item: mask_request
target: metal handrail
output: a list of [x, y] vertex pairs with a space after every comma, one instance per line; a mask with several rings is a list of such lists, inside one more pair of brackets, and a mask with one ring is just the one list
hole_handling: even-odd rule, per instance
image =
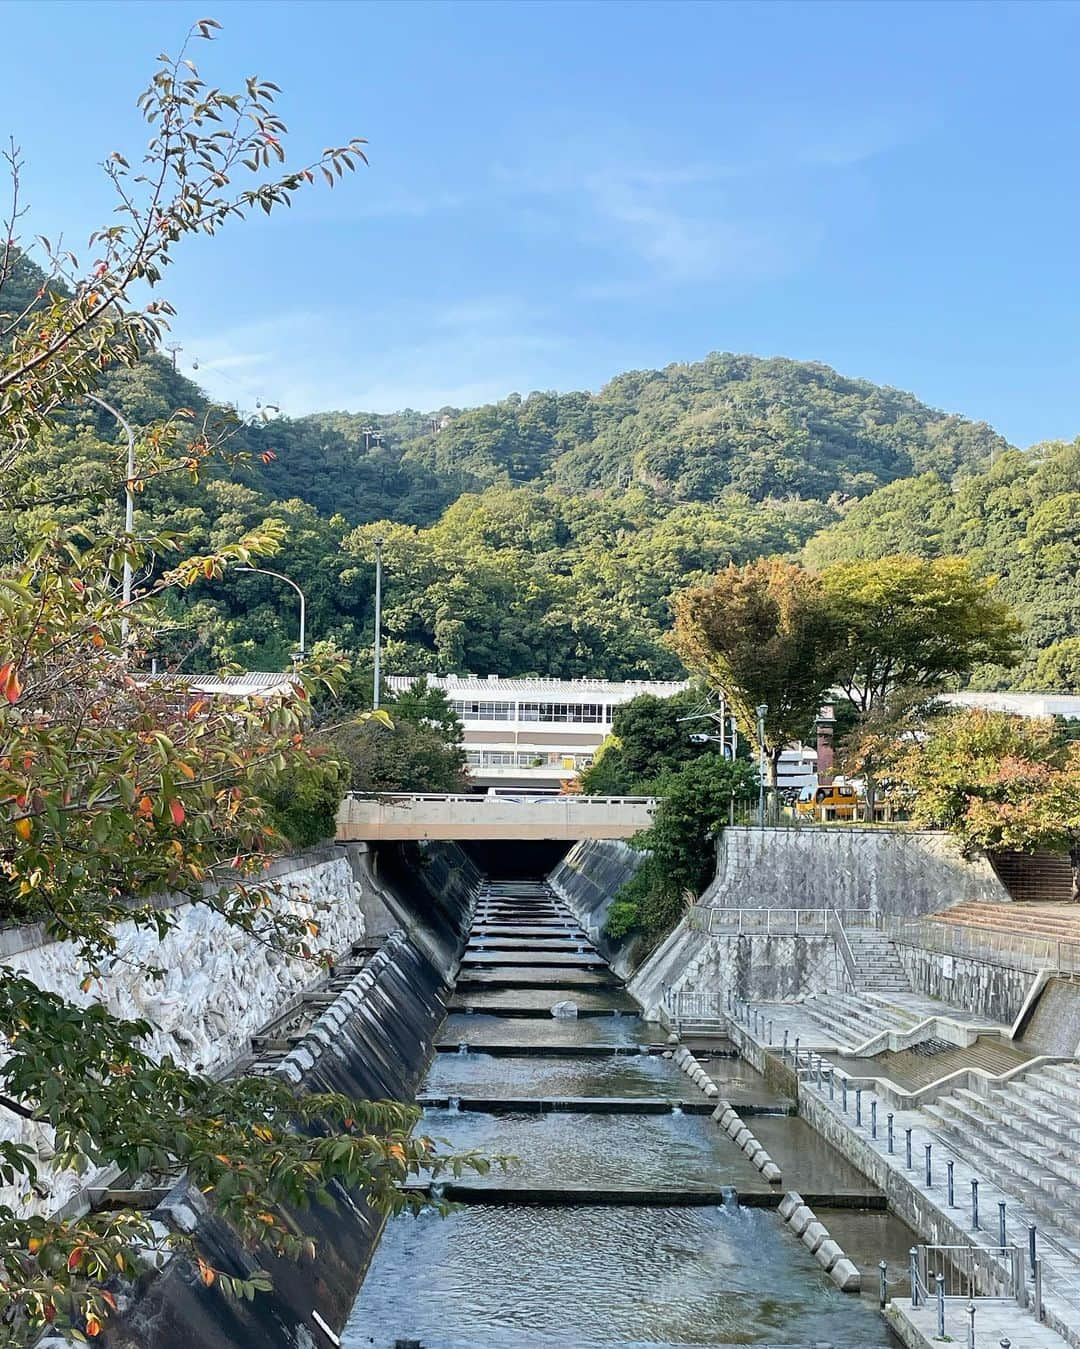
[[974, 924], [892, 918], [886, 920], [885, 926], [891, 940], [900, 944], [915, 946], [944, 955], [995, 961], [1030, 972], [1051, 969], [1067, 973], [1080, 973], [1080, 942], [1066, 938], [1019, 934]]
[[942, 1296], [947, 1299], [1010, 1301], [1022, 1306], [1027, 1306], [1029, 1293], [1026, 1278], [1025, 1249], [1014, 1244], [989, 1248], [973, 1245], [936, 1245], [922, 1244], [913, 1248], [912, 1272], [917, 1278], [919, 1292], [928, 1295], [932, 1287], [937, 1286], [937, 1275], [942, 1275]]
[[691, 929], [714, 935], [740, 934], [773, 935], [830, 935], [830, 925], [837, 922], [843, 926], [881, 929], [881, 915], [867, 910], [848, 908], [842, 909], [763, 906], [749, 907], [727, 907], [696, 904], [689, 910], [688, 923]]
[[561, 806], [571, 803], [575, 806], [586, 805], [655, 804], [658, 798], [647, 796], [598, 796], [581, 793], [555, 794], [530, 794], [524, 789], [520, 795], [496, 796], [485, 794], [446, 793], [374, 792], [349, 791], [344, 799], [370, 801], [392, 804], [420, 801], [432, 801], [453, 804], [468, 804], [474, 807], [492, 802], [502, 805], [526, 804], [531, 807], [555, 804]]
[[857, 967], [852, 949], [838, 911], [834, 909], [828, 911], [829, 917], [830, 932], [846, 973], [849, 990], [855, 990], [858, 985]]

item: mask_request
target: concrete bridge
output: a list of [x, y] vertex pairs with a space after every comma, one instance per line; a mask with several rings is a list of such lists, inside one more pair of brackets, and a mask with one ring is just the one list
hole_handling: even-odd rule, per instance
[[338, 841], [445, 840], [543, 840], [626, 839], [648, 827], [656, 801], [650, 797], [546, 796], [518, 796], [419, 794], [348, 795], [340, 806], [337, 819]]

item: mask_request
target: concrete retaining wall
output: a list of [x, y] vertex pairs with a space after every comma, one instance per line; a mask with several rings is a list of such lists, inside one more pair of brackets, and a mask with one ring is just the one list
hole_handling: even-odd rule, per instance
[[[118, 950], [111, 962], [102, 962], [102, 978], [85, 991], [80, 986], [87, 972], [73, 942], [49, 942], [38, 924], [3, 931], [3, 963], [79, 1007], [101, 1002], [116, 1016], [148, 1019], [156, 1028], [144, 1047], [155, 1059], [169, 1055], [185, 1069], [217, 1074], [248, 1049], [251, 1035], [306, 987], [324, 976], [318, 954], [342, 952], [365, 933], [364, 908], [374, 911], [379, 898], [366, 872], [363, 852], [350, 857], [333, 845], [279, 861], [267, 875], [276, 908], [318, 924], [318, 934], [309, 940], [316, 960], [290, 957], [229, 926], [219, 914], [201, 905], [162, 900], [162, 907], [171, 909], [176, 926], [159, 942], [156, 932], [123, 922], [117, 926]], [[26, 1197], [0, 1187], [0, 1203], [12, 1203], [18, 1212], [51, 1212], [64, 1206], [96, 1176], [52, 1171], [44, 1165], [40, 1176], [48, 1195]], [[52, 1154], [50, 1130], [4, 1112], [0, 1117], [0, 1139], [28, 1143], [44, 1158]], [[165, 970], [164, 978], [156, 979], [150, 971], [155, 966]]]
[[714, 991], [732, 990], [741, 999], [755, 1001], [773, 1001], [843, 988], [842, 970], [834, 942], [826, 936], [767, 936], [731, 934], [712, 938], [703, 949], [703, 958], [697, 962], [694, 974], [681, 983], [681, 988]]
[[702, 897], [702, 903], [722, 907], [844, 907], [907, 915], [922, 914], [967, 901], [1009, 902], [1009, 895], [986, 859], [965, 860], [952, 836], [940, 832], [840, 826], [763, 829], [730, 826], [719, 836], [717, 877]]
[[621, 977], [628, 977], [635, 966], [635, 948], [640, 944], [634, 940], [616, 942], [604, 936], [603, 929], [611, 904], [620, 888], [635, 875], [646, 855], [617, 840], [584, 840], [575, 844], [548, 878], [553, 889], [566, 903], [601, 952]]
[[898, 943], [895, 948], [914, 991], [926, 994], [954, 1006], [966, 1009], [990, 1020], [1012, 1024], [1018, 1016], [1034, 977], [1030, 972], [977, 960], [941, 954]]

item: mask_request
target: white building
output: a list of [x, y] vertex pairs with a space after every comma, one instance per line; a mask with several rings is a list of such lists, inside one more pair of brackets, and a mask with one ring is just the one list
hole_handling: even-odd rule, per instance
[[[614, 710], [642, 693], [664, 698], [686, 690], [688, 681], [619, 681], [427, 675], [428, 684], [444, 691], [463, 727], [463, 742], [470, 776], [479, 788], [522, 788], [557, 791], [590, 764], [604, 739], [611, 733]], [[815, 781], [816, 753], [811, 747], [795, 746], [785, 751], [780, 764], [780, 786], [797, 788]], [[719, 727], [706, 715], [699, 722], [688, 723], [687, 734], [719, 735]], [[416, 677], [392, 676], [385, 681], [393, 692], [402, 692], [416, 682]]]

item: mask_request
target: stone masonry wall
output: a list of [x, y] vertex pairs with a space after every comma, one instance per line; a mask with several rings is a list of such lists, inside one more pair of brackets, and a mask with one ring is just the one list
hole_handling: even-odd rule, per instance
[[[112, 1013], [127, 1018], [147, 1018], [156, 1028], [146, 1047], [153, 1057], [171, 1056], [184, 1067], [213, 1074], [222, 1071], [246, 1049], [250, 1036], [306, 987], [323, 976], [318, 963], [287, 956], [230, 927], [221, 916], [201, 906], [184, 903], [175, 909], [176, 925], [161, 943], [154, 933], [121, 923], [117, 956], [87, 993], [79, 987], [87, 973], [70, 942], [46, 942], [38, 925], [2, 932], [3, 963], [79, 1006], [101, 1001]], [[268, 875], [276, 906], [319, 924], [319, 932], [309, 943], [315, 953], [341, 953], [365, 933], [363, 908], [371, 888], [362, 867], [355, 870], [342, 850], [330, 847], [279, 862]], [[50, 1176], [45, 1165], [41, 1178], [49, 1188], [48, 1198], [27, 1198], [0, 1187], [0, 1203], [13, 1203], [23, 1211], [52, 1211], [63, 1206], [93, 1178], [66, 1172]], [[50, 1154], [48, 1129], [0, 1114], [0, 1137], [32, 1144], [46, 1164]], [[163, 979], [156, 979], [147, 971], [151, 964], [167, 970]]]
[[942, 832], [843, 826], [791, 828], [727, 827], [719, 837], [717, 875], [702, 897], [702, 903], [719, 907], [829, 907], [866, 909], [893, 915], [917, 915], [968, 901], [1009, 902], [1009, 895], [986, 859], [964, 859], [954, 838]]
[[916, 991], [998, 1022], [1012, 1024], [1019, 1014], [1033, 979], [1031, 972], [987, 962], [940, 954], [917, 947], [897, 944], [896, 949], [912, 987]]

